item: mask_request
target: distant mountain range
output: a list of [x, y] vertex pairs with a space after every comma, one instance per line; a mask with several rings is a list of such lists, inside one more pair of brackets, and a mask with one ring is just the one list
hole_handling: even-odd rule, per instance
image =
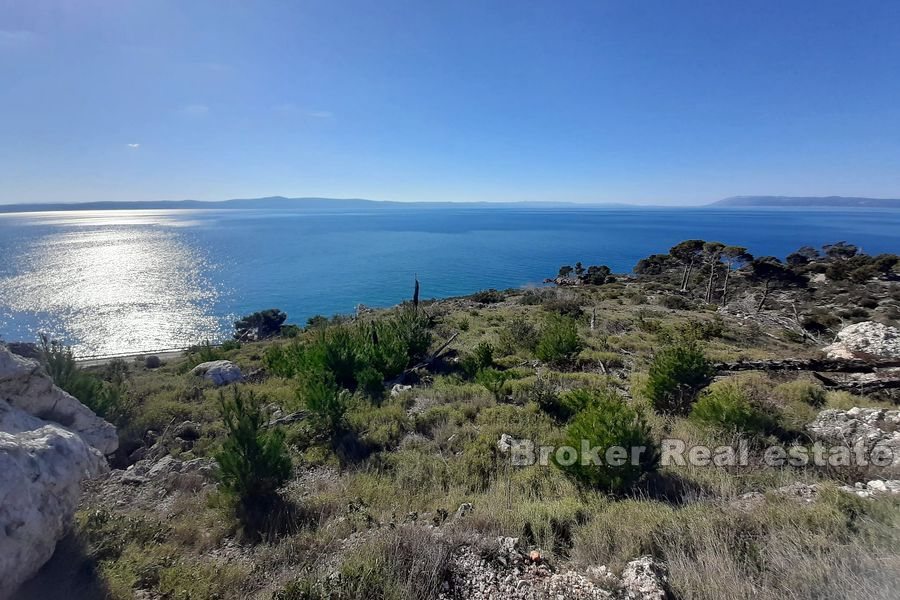
[[[0, 204], [0, 213], [63, 211], [112, 210], [200, 209], [260, 209], [271, 210], [288, 209], [315, 212], [339, 211], [344, 212], [378, 209], [400, 209], [413, 207], [430, 209], [453, 208], [505, 208], [513, 207], [524, 208], [583, 207], [583, 204], [559, 202], [411, 202], [381, 201], [362, 199], [338, 199], [313, 197], [305, 198], [290, 198], [276, 196], [250, 199], [234, 199], [219, 201], [180, 200], [174, 201], [115, 201], [68, 203]], [[602, 206], [628, 206], [623, 204], [605, 204]]]
[[858, 197], [844, 197], [838, 196], [816, 197], [766, 196], [735, 196], [714, 202], [709, 206], [740, 207], [867, 207], [900, 208], [900, 199], [881, 199]]
[[[418, 209], [475, 208], [565, 208], [569, 209], [598, 207], [617, 208], [637, 208], [637, 206], [623, 203], [597, 203], [593, 204], [560, 202], [403, 202], [360, 199], [339, 199], [314, 197], [294, 198], [276, 196], [270, 197], [216, 201], [181, 200], [167, 201], [113, 201], [70, 203], [28, 203], [0, 205], [0, 213], [68, 211], [115, 210], [204, 209], [227, 209], [300, 210], [315, 212], [408, 209], [414, 207]], [[900, 199], [882, 199], [851, 197], [734, 196], [706, 205], [712, 207], [870, 207], [900, 208]]]

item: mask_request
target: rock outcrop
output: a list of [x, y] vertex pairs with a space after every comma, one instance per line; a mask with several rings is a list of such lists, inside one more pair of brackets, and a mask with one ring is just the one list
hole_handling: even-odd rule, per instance
[[900, 358], [900, 329], [871, 321], [867, 321], [851, 325], [842, 329], [838, 334], [835, 342], [823, 349], [829, 358], [841, 358], [845, 359], [862, 358]]
[[78, 502], [83, 481], [107, 470], [104, 454], [114, 452], [117, 446], [116, 428], [101, 419], [74, 398], [55, 386], [35, 361], [15, 355], [0, 345], [0, 600], [9, 597], [20, 584], [35, 574], [51, 556], [59, 539], [63, 537], [70, 523]]
[[191, 370], [191, 374], [197, 376], [201, 376], [210, 381], [216, 386], [220, 386], [243, 381], [243, 376], [239, 367], [231, 361], [225, 360], [218, 360], [199, 364]]
[[812, 439], [831, 445], [862, 449], [868, 457], [874, 457], [877, 453], [889, 468], [888, 472], [895, 472], [900, 465], [900, 410], [855, 407], [848, 410], [829, 409], [820, 412], [814, 420], [805, 427]]
[[539, 598], [563, 598], [575, 600], [667, 600], [673, 597], [670, 590], [666, 565], [649, 556], [644, 556], [628, 563], [619, 578], [605, 566], [588, 568], [585, 574], [570, 570], [556, 568], [545, 560], [541, 552], [534, 550], [526, 553], [520, 544], [519, 538], [498, 537], [494, 551], [489, 552], [493, 559], [469, 545], [463, 545], [454, 552], [450, 562], [450, 581], [439, 597], [443, 600], [454, 598], [529, 600]]

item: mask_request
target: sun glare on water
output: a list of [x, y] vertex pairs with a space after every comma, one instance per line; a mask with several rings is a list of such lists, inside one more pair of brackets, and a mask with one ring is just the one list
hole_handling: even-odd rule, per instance
[[40, 315], [34, 337], [41, 333], [74, 341], [73, 350], [79, 356], [99, 354], [106, 355], [130, 352], [137, 348], [147, 351], [183, 347], [217, 335], [220, 326], [211, 309], [218, 293], [205, 275], [211, 267], [203, 255], [181, 239], [175, 230], [168, 227], [148, 226], [148, 219], [142, 215], [119, 215], [111, 220], [105, 220], [99, 215], [84, 215], [83, 219], [74, 216], [62, 231], [36, 239], [32, 246], [23, 251], [21, 270], [1, 283], [0, 303], [16, 311]]

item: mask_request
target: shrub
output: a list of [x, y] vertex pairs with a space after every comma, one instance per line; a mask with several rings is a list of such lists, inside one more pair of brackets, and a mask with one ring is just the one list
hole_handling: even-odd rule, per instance
[[479, 371], [476, 376], [477, 382], [490, 392], [498, 403], [504, 401], [506, 394], [508, 381], [512, 378], [512, 374], [507, 371], [501, 371], [491, 368], [486, 368]]
[[535, 327], [522, 316], [516, 316], [506, 323], [499, 333], [500, 340], [500, 344], [505, 353], [512, 354], [517, 348], [531, 352], [536, 348], [539, 338], [539, 333]]
[[221, 450], [215, 455], [219, 466], [219, 477], [223, 490], [237, 499], [237, 516], [245, 526], [255, 524], [259, 517], [270, 510], [277, 503], [277, 490], [287, 482], [291, 474], [291, 463], [284, 442], [283, 431], [265, 428], [265, 417], [262, 410], [262, 403], [252, 392], [244, 396], [236, 386], [230, 398], [220, 391], [219, 404], [227, 435]]
[[561, 365], [571, 363], [582, 348], [582, 342], [578, 334], [575, 319], [559, 315], [549, 315], [542, 329], [539, 341], [535, 352], [537, 357], [544, 362]]
[[474, 301], [483, 304], [492, 304], [502, 302], [505, 298], [505, 294], [495, 289], [491, 288], [486, 290], [482, 290], [472, 294], [470, 298]]
[[659, 304], [665, 308], [673, 310], [688, 310], [692, 309], [692, 305], [690, 301], [683, 296], [671, 294], [663, 295], [659, 300]]
[[274, 336], [279, 333], [282, 325], [288, 316], [279, 309], [274, 308], [252, 313], [234, 322], [235, 333], [234, 337], [239, 340], [254, 339], [263, 339]]
[[689, 340], [683, 340], [666, 346], [654, 356], [649, 370], [647, 383], [644, 391], [656, 410], [670, 414], [686, 414], [700, 389], [708, 384], [714, 373], [713, 368], [696, 342]]
[[584, 313], [580, 303], [576, 299], [568, 298], [555, 297], [545, 300], [542, 304], [542, 308], [546, 311], [551, 312], [570, 317], [574, 319], [578, 319], [582, 317]]
[[472, 377], [476, 375], [481, 370], [489, 368], [493, 365], [493, 349], [492, 345], [486, 342], [482, 342], [475, 346], [471, 353], [464, 356], [460, 364], [463, 371], [467, 376]]
[[801, 402], [815, 408], [820, 408], [824, 406], [826, 402], [826, 392], [823, 387], [811, 381], [799, 379], [794, 381], [783, 383], [779, 385], [775, 388], [775, 394], [786, 403], [795, 402]]
[[739, 382], [735, 381], [725, 380], [714, 384], [704, 392], [693, 406], [690, 415], [691, 419], [703, 425], [730, 431], [757, 433], [761, 433], [767, 430], [771, 423], [770, 419], [761, 411], [751, 403]]
[[45, 336], [41, 336], [41, 363], [54, 384], [73, 396], [99, 416], [113, 423], [122, 423], [128, 415], [127, 400], [124, 391], [124, 375], [120, 373], [111, 377], [112, 382], [106, 382], [78, 368], [74, 359], [71, 349], [55, 341], [51, 341]]
[[298, 397], [303, 405], [309, 410], [316, 426], [332, 435], [334, 435], [343, 430], [344, 417], [349, 407], [349, 393], [339, 388], [331, 374], [324, 370], [305, 372], [301, 377], [301, 385], [297, 392]]
[[[566, 445], [576, 448], [579, 452], [578, 460], [568, 466], [557, 463], [565, 472], [582, 484], [612, 492], [622, 491], [634, 483], [645, 473], [653, 470], [657, 467], [659, 455], [658, 445], [652, 436], [651, 431], [642, 414], [612, 391], [585, 392], [578, 400], [588, 402], [587, 407], [575, 416], [566, 431]], [[581, 453], [584, 442], [592, 448], [598, 447], [600, 464], [596, 465], [589, 461], [585, 465], [585, 456]], [[607, 450], [614, 447], [624, 448], [628, 455], [620, 465], [614, 460], [607, 460]], [[632, 457], [638, 448], [643, 448], [635, 462]]]

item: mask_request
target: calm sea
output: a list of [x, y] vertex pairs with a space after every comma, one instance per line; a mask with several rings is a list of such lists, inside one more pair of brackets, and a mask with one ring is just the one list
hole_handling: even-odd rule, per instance
[[353, 311], [357, 303], [375, 307], [392, 305], [410, 296], [416, 274], [421, 282], [423, 298], [463, 295], [488, 287], [504, 288], [537, 285], [564, 263], [607, 264], [616, 272], [629, 271], [640, 257], [663, 251], [682, 239], [700, 238], [747, 246], [754, 254], [784, 256], [802, 245], [819, 245], [844, 239], [856, 243], [869, 253], [900, 252], [900, 211], [856, 210], [596, 208], [572, 209], [475, 208], [411, 209], [334, 214], [245, 210], [108, 211], [0, 214], [0, 339], [33, 341], [41, 331], [71, 344], [78, 356], [101, 355], [177, 348], [225, 336], [234, 317], [271, 306], [286, 310], [291, 322], [303, 323], [308, 316]]

